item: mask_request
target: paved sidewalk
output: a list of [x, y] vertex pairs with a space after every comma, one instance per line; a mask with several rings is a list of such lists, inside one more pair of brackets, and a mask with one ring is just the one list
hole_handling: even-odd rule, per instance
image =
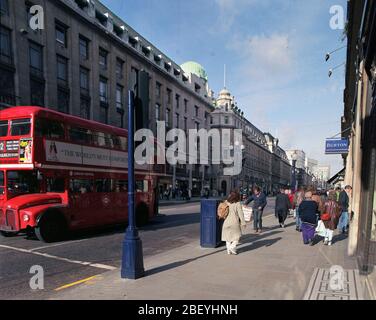
[[[345, 257], [347, 240], [341, 238], [330, 247], [326, 246], [321, 242], [312, 247], [303, 245], [300, 232], [295, 231], [295, 221], [290, 217], [287, 222], [288, 226], [285, 230], [276, 226], [276, 220], [273, 214], [263, 220], [266, 228], [264, 233], [260, 235], [253, 234], [250, 225], [243, 237], [237, 256], [227, 255], [224, 247], [213, 249], [204, 249], [199, 246], [199, 239], [193, 239], [190, 244], [145, 259], [146, 277], [135, 281], [120, 279], [120, 270], [108, 272], [83, 284], [57, 292], [51, 299], [137, 299], [142, 300], [179, 299], [192, 300], [211, 299], [215, 300], [292, 299], [303, 299], [311, 289], [312, 279], [318, 269], [327, 269], [337, 264], [348, 270], [354, 270], [356, 265], [355, 259]], [[326, 297], [321, 294], [321, 298]]]
[[195, 203], [200, 202], [202, 198], [198, 197], [193, 197], [189, 200], [177, 199], [163, 200], [159, 200], [159, 205], [160, 207], [167, 206], [177, 205], [181, 204], [190, 203]]

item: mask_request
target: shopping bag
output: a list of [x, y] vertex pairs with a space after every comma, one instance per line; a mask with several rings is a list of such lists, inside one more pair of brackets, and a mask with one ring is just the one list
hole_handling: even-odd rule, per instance
[[325, 237], [326, 235], [326, 229], [324, 224], [322, 220], [319, 220], [318, 224], [316, 228], [316, 234], [322, 237]]
[[243, 204], [242, 210], [243, 208], [244, 218], [246, 222], [250, 222], [251, 220], [252, 215], [253, 211], [252, 213], [252, 208], [247, 206], [244, 206]]

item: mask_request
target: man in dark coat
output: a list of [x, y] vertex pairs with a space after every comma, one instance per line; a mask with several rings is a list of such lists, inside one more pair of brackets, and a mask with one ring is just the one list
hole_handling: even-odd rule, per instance
[[265, 207], [267, 204], [267, 199], [264, 193], [262, 192], [260, 187], [256, 186], [253, 191], [254, 191], [253, 195], [252, 195], [246, 200], [244, 204], [247, 205], [251, 202], [253, 201], [252, 210], [253, 208], [254, 229], [256, 233], [261, 233], [262, 231], [262, 219], [263, 211]]
[[348, 226], [349, 222], [349, 215], [348, 211], [349, 207], [349, 198], [351, 195], [352, 191], [352, 187], [348, 184], [343, 191], [339, 194], [339, 200], [338, 202], [341, 209], [341, 215], [338, 227], [341, 233], [346, 233], [347, 231]]
[[287, 217], [289, 211], [292, 207], [291, 202], [288, 196], [288, 195], [285, 194], [285, 190], [284, 189], [280, 189], [280, 193], [276, 196], [275, 205], [275, 214], [279, 221], [280, 227], [283, 228], [285, 227], [285, 221]]

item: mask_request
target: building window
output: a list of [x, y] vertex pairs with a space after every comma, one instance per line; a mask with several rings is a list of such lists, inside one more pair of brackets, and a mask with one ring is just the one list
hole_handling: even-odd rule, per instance
[[207, 113], [206, 111], [204, 117], [205, 118], [205, 122], [208, 123], [209, 115], [208, 111]]
[[86, 96], [89, 95], [89, 70], [88, 70], [85, 68], [81, 67], [80, 70], [80, 88], [81, 94], [86, 95]]
[[177, 112], [175, 115], [175, 120], [176, 128], [179, 128], [180, 116]]
[[197, 106], [195, 106], [195, 117], [199, 117], [199, 107]]
[[230, 117], [226, 116], [224, 118], [224, 124], [229, 124], [229, 118]]
[[89, 58], [89, 40], [88, 40], [82, 36], [80, 36], [79, 39], [79, 50], [80, 58], [83, 60], [88, 60]]
[[102, 103], [108, 103], [108, 84], [107, 79], [103, 78], [101, 78], [100, 81], [100, 89], [99, 87], [100, 101]]
[[56, 23], [55, 28], [56, 36], [56, 40], [57, 42], [65, 47], [67, 47], [67, 27], [63, 25], [60, 23]]
[[65, 113], [69, 113], [69, 93], [66, 89], [60, 88], [58, 87], [57, 93], [58, 103], [58, 111], [61, 112]]
[[105, 50], [101, 48], [99, 50], [99, 63], [100, 67], [102, 70], [106, 70], [107, 69], [107, 65], [108, 61], [107, 60], [108, 56], [108, 52]]
[[6, 63], [6, 64], [10, 64], [12, 63], [12, 59], [11, 40], [11, 35], [10, 30], [7, 29], [1, 26], [0, 27], [0, 61]]
[[108, 108], [105, 106], [101, 105], [100, 110], [100, 122], [105, 123], [103, 124], [108, 124]]
[[180, 105], [180, 97], [178, 94], [175, 96], [176, 104], [176, 109], [179, 109]]
[[39, 45], [36, 44], [32, 42], [30, 42], [29, 49], [30, 69], [31, 74], [32, 74], [41, 78], [43, 77], [43, 48]]
[[42, 81], [31, 78], [30, 81], [30, 92], [31, 94], [30, 99], [31, 105], [40, 106], [44, 106], [44, 94], [45, 86], [44, 81]]
[[130, 82], [130, 88], [136, 93], [138, 92], [139, 74], [139, 70], [133, 67], [131, 67]]
[[0, 0], [0, 14], [8, 15], [9, 11], [8, 0]]
[[123, 87], [119, 85], [117, 85], [116, 90], [116, 108], [119, 109], [123, 109]]
[[171, 100], [172, 96], [171, 98], [172, 92], [170, 89], [167, 89], [167, 103], [170, 105], [172, 101]]
[[158, 82], [156, 82], [156, 98], [160, 99], [161, 97], [161, 91], [162, 85]]
[[155, 115], [156, 121], [159, 121], [160, 119], [161, 105], [157, 103], [155, 106]]
[[87, 97], [81, 97], [80, 102], [80, 117], [87, 119], [90, 119], [90, 99]]
[[68, 61], [67, 59], [63, 57], [58, 55], [57, 58], [57, 75], [58, 83], [61, 85], [67, 86], [68, 82]]
[[198, 132], [200, 128], [200, 126], [199, 122], [195, 122], [195, 128]]
[[184, 112], [187, 113], [188, 109], [188, 100], [186, 99], [184, 99]]
[[184, 130], [187, 131], [188, 130], [187, 123], [187, 117], [184, 117]]
[[9, 105], [16, 105], [15, 93], [14, 76], [14, 72], [8, 71], [10, 70], [2, 69], [0, 67], [0, 103], [3, 103]]
[[166, 113], [165, 117], [166, 127], [169, 128], [170, 126], [170, 109], [166, 108]]
[[122, 59], [117, 58], [116, 61], [116, 76], [118, 80], [123, 78], [123, 71], [124, 61], [120, 60]]

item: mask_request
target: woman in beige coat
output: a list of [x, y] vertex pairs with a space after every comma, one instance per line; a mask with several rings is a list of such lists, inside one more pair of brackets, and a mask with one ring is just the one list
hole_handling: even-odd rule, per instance
[[242, 208], [240, 201], [240, 194], [237, 192], [231, 192], [227, 200], [229, 207], [229, 213], [227, 217], [224, 222], [222, 230], [222, 241], [226, 241], [227, 253], [237, 255], [236, 247], [242, 234], [242, 227], [244, 228], [246, 225]]

